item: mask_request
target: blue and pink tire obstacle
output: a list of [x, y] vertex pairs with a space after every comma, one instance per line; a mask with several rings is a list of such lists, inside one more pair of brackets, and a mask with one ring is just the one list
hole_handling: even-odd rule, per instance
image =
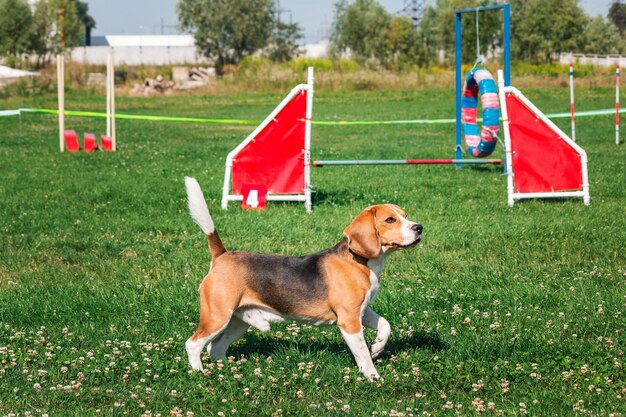
[[[472, 156], [482, 158], [490, 155], [494, 150], [497, 142], [500, 122], [499, 99], [495, 82], [490, 72], [483, 68], [474, 68], [467, 76], [463, 92], [462, 105], [462, 116], [463, 130], [466, 144], [468, 151]], [[483, 124], [480, 131], [477, 122], [477, 118], [478, 96], [480, 94], [483, 116]]]

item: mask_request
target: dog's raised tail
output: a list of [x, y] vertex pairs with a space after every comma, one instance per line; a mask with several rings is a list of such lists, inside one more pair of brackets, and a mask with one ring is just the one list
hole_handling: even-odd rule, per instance
[[195, 178], [189, 177], [185, 177], [185, 184], [188, 200], [189, 212], [194, 221], [201, 229], [207, 237], [209, 247], [213, 261], [221, 255], [226, 252], [226, 250], [215, 228], [214, 223], [211, 217], [203, 194], [199, 184]]

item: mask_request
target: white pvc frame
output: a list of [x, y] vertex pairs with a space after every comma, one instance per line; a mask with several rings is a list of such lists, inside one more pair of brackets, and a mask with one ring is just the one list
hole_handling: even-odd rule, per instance
[[[498, 75], [499, 93], [505, 138], [505, 153], [507, 173], [507, 183], [508, 205], [512, 207], [516, 199], [545, 198], [582, 197], [584, 205], [590, 205], [590, 200], [588, 174], [587, 165], [588, 161], [587, 156], [585, 151], [571, 139], [542, 112], [516, 88], [511, 86], [504, 86], [503, 71], [498, 69]], [[582, 170], [582, 191], [577, 191], [544, 192], [528, 193], [518, 193], [514, 192], [514, 167], [512, 161], [512, 153], [509, 120], [505, 97], [507, 93], [513, 94], [543, 122], [553, 130], [558, 136], [575, 150], [579, 154]]]
[[233, 160], [237, 154], [251, 142], [268, 124], [272, 122], [278, 113], [298, 94], [303, 91], [307, 91], [306, 113], [305, 124], [305, 148], [303, 149], [304, 155], [304, 194], [273, 194], [269, 193], [266, 197], [267, 201], [289, 201], [304, 202], [305, 208], [307, 212], [311, 212], [312, 208], [310, 170], [311, 123], [313, 102], [314, 84], [313, 67], [308, 67], [308, 75], [307, 84], [300, 84], [293, 88], [290, 92], [281, 102], [251, 134], [234, 149], [229, 153], [226, 159], [222, 203], [222, 209], [227, 209], [229, 201], [242, 201], [244, 196], [238, 195], [230, 194], [230, 188]]
[[[115, 87], [114, 64], [114, 57], [111, 52], [107, 58], [106, 81], [106, 135], [112, 139], [112, 150], [116, 151], [115, 103]], [[65, 87], [64, 82], [65, 60], [63, 55], [59, 54], [56, 58], [57, 70], [58, 117], [59, 133], [59, 148], [62, 153], [65, 149], [65, 143], [64, 139], [65, 123], [64, 119], [65, 113], [65, 102], [64, 98]]]

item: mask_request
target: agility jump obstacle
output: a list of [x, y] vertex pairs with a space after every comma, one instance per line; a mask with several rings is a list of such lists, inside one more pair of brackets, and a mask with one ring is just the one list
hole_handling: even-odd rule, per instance
[[[615, 144], [620, 145], [620, 65], [617, 61], [615, 69]], [[569, 70], [570, 101], [570, 111], [572, 139], [575, 143], [576, 140], [575, 125], [575, 115], [574, 92], [574, 70], [573, 63], [570, 63]]]
[[[78, 152], [80, 147], [78, 141], [77, 135], [75, 130], [65, 130], [65, 87], [64, 83], [65, 75], [65, 60], [63, 55], [57, 55], [56, 59], [57, 67], [58, 120], [59, 128], [59, 145], [60, 151]], [[101, 135], [101, 148], [107, 151], [116, 151], [115, 103], [115, 87], [114, 64], [113, 54], [109, 54], [107, 58], [106, 87], [106, 135]], [[95, 140], [95, 135], [88, 133], [84, 133], [84, 147], [85, 152], [93, 152], [97, 147]]]
[[[468, 75], [463, 90], [461, 108], [463, 132], [468, 151], [474, 157], [483, 158], [490, 155], [494, 150], [497, 142], [500, 125], [500, 113], [498, 107], [498, 95], [494, 79], [485, 68], [474, 68]], [[502, 159], [425, 159], [379, 160], [326, 160], [314, 161], [313, 165], [318, 167], [327, 166], [374, 165], [453, 165], [458, 166], [466, 164], [471, 165], [487, 164], [496, 165], [502, 164]], [[478, 129], [477, 118], [478, 96], [480, 94], [484, 117], [482, 129]]]
[[586, 152], [571, 139], [515, 87], [505, 86], [502, 71], [499, 71], [499, 94], [503, 119], [503, 125], [505, 137], [505, 149], [507, 169], [507, 190], [509, 206], [513, 206], [516, 199], [573, 197], [582, 197], [585, 205], [590, 205], [590, 199]]
[[[469, 152], [473, 157], [483, 158], [490, 155], [494, 150], [497, 142], [500, 122], [500, 115], [498, 107], [498, 97], [495, 82], [489, 72], [483, 68], [475, 68], [468, 74], [463, 91], [462, 108], [462, 124], [465, 140]], [[457, 166], [486, 164], [497, 165], [502, 164], [502, 159], [423, 159], [389, 160], [326, 160], [314, 161], [313, 165], [319, 167], [328, 166], [373, 165], [453, 165]], [[483, 110], [483, 125], [479, 132], [477, 117], [478, 95], [480, 93]]]
[[311, 121], [314, 89], [313, 68], [309, 66], [307, 84], [298, 84], [256, 129], [228, 155], [226, 159], [222, 203], [222, 208], [227, 209], [229, 201], [242, 201], [242, 205], [247, 208], [262, 208], [264, 201], [292, 201], [303, 202], [308, 213], [312, 210], [310, 176]]

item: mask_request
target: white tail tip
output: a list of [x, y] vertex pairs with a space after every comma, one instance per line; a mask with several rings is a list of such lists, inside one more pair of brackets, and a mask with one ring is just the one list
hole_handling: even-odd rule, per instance
[[195, 221], [206, 235], [212, 234], [215, 230], [214, 224], [209, 212], [205, 199], [199, 184], [195, 178], [189, 177], [185, 177], [185, 183], [188, 199], [189, 212], [194, 221]]

